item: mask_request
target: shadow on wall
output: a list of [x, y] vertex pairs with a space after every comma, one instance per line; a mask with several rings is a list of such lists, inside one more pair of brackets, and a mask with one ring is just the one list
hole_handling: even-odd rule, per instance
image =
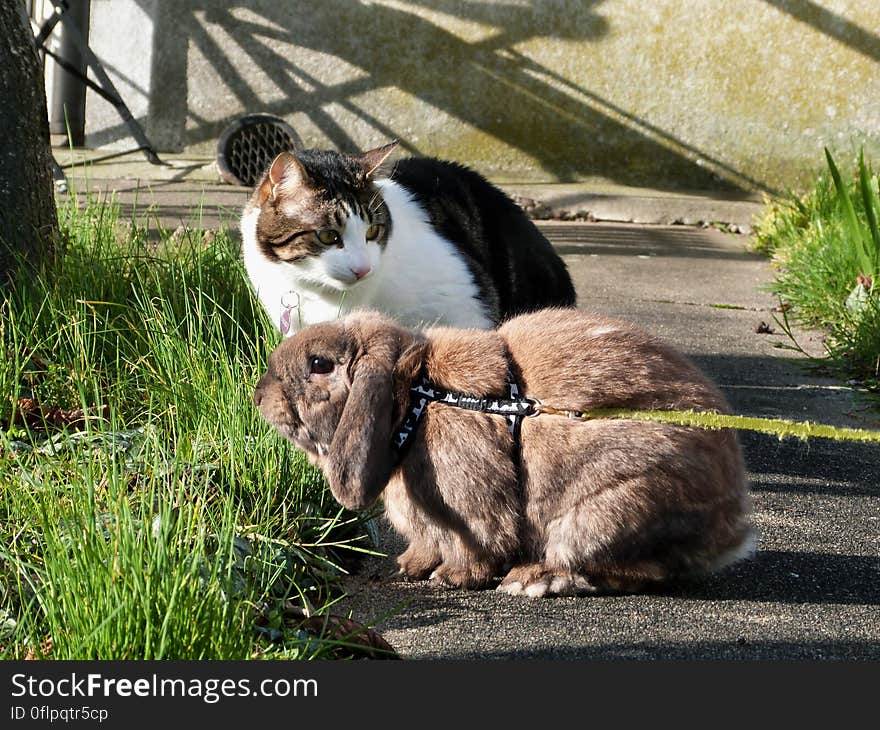
[[[765, 185], [620, 108], [516, 51], [516, 44], [540, 36], [597, 41], [610, 31], [599, 10], [603, 0], [540, 0], [491, 4], [453, 0], [422, 0], [391, 5], [334, 0], [317, 3], [277, 3], [272, 0], [220, 3], [208, 1], [137, 0], [147, 14], [156, 16], [156, 37], [162, 48], [155, 55], [153, 78], [162, 78], [163, 88], [184, 90], [200, 80], [187, 73], [188, 54], [196, 52], [207, 61], [226, 86], [216, 97], [232, 96], [240, 107], [221, 120], [204, 120], [187, 107], [187, 94], [151, 94], [149, 117], [177, 127], [177, 136], [186, 147], [218, 138], [225, 126], [242, 112], [264, 111], [282, 116], [302, 112], [339, 150], [352, 150], [358, 146], [328, 108], [336, 104], [386, 138], [400, 137], [407, 152], [421, 153], [405, 131], [378, 120], [358, 97], [377, 89], [396, 88], [536, 159], [544, 169], [562, 183], [596, 175], [624, 185], [727, 190], [767, 189]], [[287, 44], [325, 55], [367, 72], [335, 83], [324, 83], [279, 50]], [[234, 45], [282, 91], [282, 99], [266, 104], [223, 47]], [[494, 27], [495, 31], [471, 43], [416, 13], [419, 8]], [[123, 127], [110, 132], [123, 137]]]
[[866, 30], [811, 0], [763, 0], [768, 4], [830, 37], [875, 61], [880, 61], [880, 36]]

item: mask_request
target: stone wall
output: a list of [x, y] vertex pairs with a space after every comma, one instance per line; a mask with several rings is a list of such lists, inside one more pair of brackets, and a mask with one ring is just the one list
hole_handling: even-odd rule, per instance
[[[92, 0], [91, 40], [132, 109], [158, 148], [213, 156], [218, 136], [229, 122], [242, 114], [261, 111], [284, 116], [307, 145], [356, 150], [399, 137], [406, 152], [463, 160], [499, 181], [591, 181], [671, 189], [740, 189], [797, 187], [821, 166], [823, 144], [845, 153], [864, 143], [875, 160], [880, 149], [880, 2], [867, 0], [322, 0], [313, 2], [178, 0]], [[113, 108], [90, 93], [87, 108], [87, 144], [123, 147], [131, 143]]]

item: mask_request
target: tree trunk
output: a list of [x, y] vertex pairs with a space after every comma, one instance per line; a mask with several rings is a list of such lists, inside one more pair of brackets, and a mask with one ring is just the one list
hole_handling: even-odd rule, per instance
[[57, 221], [54, 197], [47, 110], [42, 68], [26, 13], [23, 0], [0, 0], [0, 286], [12, 277], [20, 264], [35, 266], [53, 254], [57, 238]]

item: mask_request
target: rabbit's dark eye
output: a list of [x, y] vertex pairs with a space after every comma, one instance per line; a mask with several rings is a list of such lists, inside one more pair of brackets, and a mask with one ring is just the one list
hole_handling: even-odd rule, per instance
[[333, 371], [335, 364], [332, 360], [319, 356], [310, 356], [309, 361], [309, 374], [327, 374]]

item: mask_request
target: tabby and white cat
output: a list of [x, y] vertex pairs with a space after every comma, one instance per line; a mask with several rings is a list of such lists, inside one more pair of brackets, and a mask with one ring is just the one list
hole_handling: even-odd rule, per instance
[[389, 173], [383, 164], [398, 142], [355, 155], [313, 149], [278, 155], [257, 186], [242, 216], [243, 256], [252, 285], [276, 326], [287, 336], [300, 326], [333, 319], [348, 311], [367, 307], [383, 311], [409, 326], [436, 324], [460, 327], [490, 328], [516, 314], [551, 306], [574, 306], [575, 293], [565, 265], [541, 233], [512, 200], [478, 174], [458, 164], [427, 158], [400, 159]]

